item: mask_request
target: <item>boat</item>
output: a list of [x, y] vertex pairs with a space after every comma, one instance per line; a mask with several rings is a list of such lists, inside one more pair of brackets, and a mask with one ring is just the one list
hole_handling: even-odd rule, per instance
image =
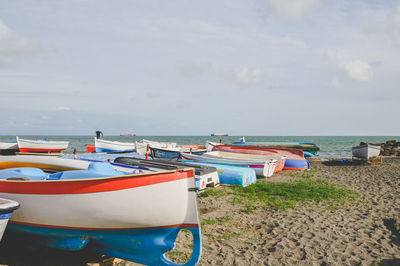
[[352, 147], [352, 156], [355, 157], [368, 160], [368, 159], [379, 156], [381, 152], [381, 146], [379, 145], [375, 145], [366, 143], [362, 143], [358, 146]]
[[0, 242], [1, 240], [7, 225], [8, 221], [12, 215], [13, 211], [14, 211], [19, 208], [19, 203], [15, 201], [7, 199], [1, 198], [0, 199]]
[[95, 147], [95, 145], [93, 144], [85, 144], [86, 150], [87, 152], [92, 153], [96, 152]]
[[0, 140], [0, 154], [3, 155], [10, 155], [14, 154], [19, 151], [19, 149], [17, 141], [14, 141]]
[[212, 145], [211, 150], [216, 151], [239, 152], [239, 153], [258, 154], [263, 155], [278, 154], [287, 158], [284, 161], [283, 169], [290, 170], [306, 170], [310, 168], [310, 164], [304, 157], [304, 152], [300, 150], [296, 149], [272, 148], [261, 147], [253, 146], [246, 146], [230, 145], [214, 143], [209, 142], [207, 145]]
[[176, 160], [181, 158], [181, 153], [185, 152], [186, 153], [190, 153], [200, 155], [208, 151], [205, 149], [185, 148], [178, 147], [174, 148], [168, 148], [170, 149], [164, 148], [157, 148], [150, 146], [149, 145], [150, 155], [153, 159], [159, 158], [160, 159], [176, 159]]
[[16, 138], [18, 143], [19, 151], [22, 153], [37, 152], [41, 153], [45, 152], [49, 153], [54, 152], [60, 152], [68, 148], [69, 142], [67, 141], [50, 141], [45, 139], [35, 140], [22, 139], [17, 136]]
[[195, 161], [216, 163], [230, 165], [244, 165], [249, 167], [255, 170], [257, 176], [264, 177], [270, 177], [274, 172], [276, 165], [277, 160], [270, 156], [247, 154], [236, 153], [216, 151], [212, 151], [199, 155], [184, 153], [181, 154], [183, 160], [191, 160]]
[[238, 141], [240, 142], [235, 142], [231, 145], [250, 146], [262, 147], [275, 148], [284, 148], [299, 149], [303, 151], [303, 152], [307, 152], [308, 155], [315, 155], [320, 149], [317, 145], [313, 143], [293, 142], [246, 142]]
[[195, 172], [196, 186], [200, 191], [205, 189], [208, 186], [214, 187], [219, 186], [220, 182], [218, 173], [217, 168], [213, 166], [209, 166], [201, 165], [190, 163], [186, 163], [174, 161], [169, 161], [156, 159], [152, 160], [147, 160], [130, 157], [119, 157], [114, 160], [114, 164], [119, 164], [128, 165], [132, 166], [139, 167], [151, 170], [167, 170], [187, 168], [194, 168]]
[[149, 150], [148, 151], [148, 147], [159, 148], [168, 149], [172, 149], [177, 147], [177, 143], [171, 142], [164, 142], [152, 141], [144, 139], [143, 139], [140, 141], [135, 142], [135, 144], [136, 152], [142, 155], [146, 154]]
[[186, 265], [194, 265], [199, 261], [201, 254], [201, 231], [196, 199], [195, 179], [192, 168], [134, 174], [117, 170], [107, 162], [95, 163], [86, 161], [36, 156], [2, 156], [0, 160], [0, 189], [0, 196], [19, 202], [22, 206], [10, 219], [5, 236], [32, 242], [38, 245], [72, 251], [84, 249], [96, 253], [149, 265], [174, 264], [165, 256], [165, 252], [174, 248], [176, 237], [181, 229], [189, 230], [193, 236], [193, 253]]
[[137, 136], [135, 134], [129, 133], [120, 133], [120, 136]]
[[193, 165], [200, 165], [205, 166], [214, 167], [218, 170], [218, 174], [219, 180], [221, 184], [232, 185], [247, 186], [256, 183], [256, 175], [255, 171], [247, 166], [233, 165], [227, 165], [215, 163], [205, 162], [196, 162], [187, 160], [183, 160], [184, 163], [189, 163]]
[[214, 136], [228, 136], [228, 134], [226, 133], [212, 133], [209, 135]]
[[136, 151], [135, 143], [123, 142], [115, 141], [111, 140], [107, 140], [95, 137], [94, 142], [95, 140], [95, 152], [98, 153], [106, 152], [110, 153], [114, 153], [129, 152]]

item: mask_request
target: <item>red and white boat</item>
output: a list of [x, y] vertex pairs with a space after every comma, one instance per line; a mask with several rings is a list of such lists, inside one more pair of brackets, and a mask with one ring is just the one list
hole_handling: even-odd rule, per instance
[[22, 139], [17, 136], [16, 138], [20, 152], [24, 153], [33, 152], [59, 152], [68, 148], [69, 142], [67, 141], [58, 141], [38, 140], [34, 140]]
[[109, 163], [84, 161], [40, 156], [0, 156], [0, 189], [0, 197], [20, 202], [21, 206], [10, 219], [7, 228], [8, 232], [25, 240], [30, 239], [39, 245], [66, 250], [79, 250], [87, 246], [90, 251], [109, 256], [129, 260], [148, 265], [177, 265], [164, 256], [165, 252], [174, 248], [177, 235], [182, 228], [193, 232], [193, 250], [191, 259], [185, 265], [194, 265], [199, 261], [201, 254], [201, 231], [196, 199], [195, 181], [193, 168], [188, 168], [166, 171], [149, 172], [136, 174], [127, 172], [132, 167], [120, 165], [114, 171]]

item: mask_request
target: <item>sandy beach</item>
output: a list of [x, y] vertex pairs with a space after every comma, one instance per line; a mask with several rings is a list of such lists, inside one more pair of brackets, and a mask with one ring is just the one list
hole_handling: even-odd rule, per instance
[[[322, 202], [318, 203], [304, 202], [285, 210], [258, 208], [246, 213], [244, 205], [232, 203], [229, 196], [202, 196], [197, 199], [202, 221], [203, 245], [203, 253], [199, 265], [370, 265], [376, 263], [380, 265], [400, 265], [400, 233], [399, 229], [400, 217], [400, 159], [385, 158], [382, 164], [366, 165], [336, 160], [310, 160], [313, 171], [312, 179], [321, 179], [333, 184], [346, 187], [358, 192], [359, 196], [357, 200], [341, 203]], [[9, 245], [2, 243], [0, 249], [0, 265], [88, 265], [136, 265], [133, 263], [111, 258], [103, 263], [99, 263], [100, 258], [91, 257], [83, 252], [77, 253], [61, 252], [29, 246]], [[303, 178], [294, 171], [281, 171], [265, 182], [289, 182]], [[178, 241], [177, 249], [181, 249], [176, 258], [183, 258], [188, 255], [188, 239]], [[226, 186], [213, 189], [217, 191], [226, 189]]]

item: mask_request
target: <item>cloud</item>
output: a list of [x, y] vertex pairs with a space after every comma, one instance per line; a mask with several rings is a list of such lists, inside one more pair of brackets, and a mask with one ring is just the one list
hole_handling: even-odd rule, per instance
[[348, 76], [353, 79], [359, 81], [368, 81], [372, 79], [373, 75], [372, 69], [369, 63], [359, 60], [354, 60], [344, 64], [344, 68], [347, 73]]
[[56, 107], [56, 110], [59, 111], [69, 111], [72, 109], [69, 107], [63, 106], [60, 106]]
[[340, 81], [336, 79], [335, 79], [331, 81], [330, 86], [333, 88], [338, 89], [342, 88], [342, 85]]
[[199, 64], [192, 63], [188, 63], [178, 67], [179, 72], [184, 76], [187, 77], [198, 77], [203, 75], [208, 72], [211, 68], [211, 65], [206, 63], [204, 64], [199, 63]]
[[320, 0], [292, 0], [288, 1], [276, 0], [267, 0], [270, 13], [269, 14], [284, 20], [296, 21], [300, 21], [309, 10], [319, 4]]
[[238, 86], [243, 87], [259, 84], [262, 79], [262, 73], [260, 69], [258, 68], [254, 68], [252, 69], [245, 67], [241, 68], [232, 70], [226, 70], [222, 72], [222, 76], [227, 80], [234, 83]]
[[14, 56], [16, 56], [33, 50], [34, 45], [31, 41], [18, 35], [7, 27], [1, 19], [0, 21], [0, 66], [6, 66], [12, 64]]

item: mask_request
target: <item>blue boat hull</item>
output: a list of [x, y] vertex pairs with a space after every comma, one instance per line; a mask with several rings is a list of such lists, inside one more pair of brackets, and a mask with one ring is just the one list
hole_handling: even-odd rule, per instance
[[125, 150], [127, 151], [116, 150], [103, 148], [95, 147], [95, 152], [98, 153], [126, 153], [133, 152], [136, 150]]
[[287, 159], [286, 159], [285, 164], [283, 169], [290, 170], [306, 170], [310, 169], [310, 165], [308, 161], [306, 160]]
[[194, 243], [192, 257], [185, 265], [195, 265], [199, 261], [201, 253], [201, 229], [197, 227], [187, 227], [182, 226], [163, 228], [133, 229], [107, 229], [103, 230], [95, 229], [73, 229], [42, 227], [9, 223], [8, 227], [6, 237], [22, 237], [39, 245], [65, 250], [74, 251], [80, 250], [86, 247], [96, 253], [132, 261], [148, 265], [181, 265], [173, 262], [166, 258], [164, 253], [174, 248], [177, 235], [181, 229], [186, 229], [192, 231]]

